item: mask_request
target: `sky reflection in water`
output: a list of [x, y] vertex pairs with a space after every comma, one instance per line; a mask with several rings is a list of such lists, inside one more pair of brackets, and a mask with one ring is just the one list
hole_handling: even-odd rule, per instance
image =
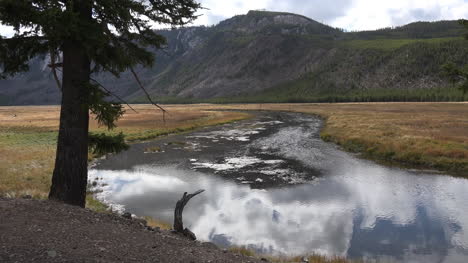
[[468, 218], [465, 205], [468, 201], [467, 180], [435, 175], [416, 176], [407, 172], [370, 165], [366, 167], [351, 167], [346, 174], [319, 179], [315, 183], [268, 190], [253, 190], [247, 185], [240, 185], [215, 176], [203, 174], [189, 170], [181, 170], [174, 167], [140, 167], [130, 171], [90, 171], [90, 178], [103, 178], [99, 181], [107, 184], [99, 196], [108, 202], [122, 205], [132, 213], [152, 216], [171, 222], [175, 203], [185, 191], [192, 192], [198, 189], [206, 189], [205, 193], [191, 200], [184, 214], [185, 224], [194, 231], [199, 239], [212, 241], [221, 245], [247, 245], [266, 252], [281, 252], [295, 254], [314, 252], [332, 255], [346, 255], [352, 257], [363, 257], [390, 256], [407, 261], [412, 259], [453, 262], [466, 262], [468, 254], [468, 237], [465, 231]]

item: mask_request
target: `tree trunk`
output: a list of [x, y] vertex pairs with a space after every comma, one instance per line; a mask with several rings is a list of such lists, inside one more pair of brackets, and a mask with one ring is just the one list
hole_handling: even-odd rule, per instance
[[174, 222], [173, 227], [176, 232], [180, 233], [189, 238], [196, 241], [196, 237], [194, 233], [187, 228], [184, 229], [183, 224], [183, 220], [182, 216], [184, 208], [187, 204], [190, 199], [199, 194], [205, 191], [206, 190], [201, 189], [192, 194], [187, 194], [187, 192], [184, 193], [182, 198], [178, 201], [177, 201], [174, 213]]
[[[60, 119], [60, 125], [57, 146], [55, 168], [53, 173], [52, 184], [49, 195], [49, 199], [56, 200], [70, 204], [84, 207], [86, 195], [87, 179], [88, 139], [88, 131], [89, 125], [88, 86], [90, 75], [90, 60], [83, 45], [79, 42], [71, 39], [65, 41], [63, 45], [63, 66], [62, 97]], [[80, 14], [80, 19], [87, 20], [91, 19], [91, 6], [89, 0], [74, 1], [75, 4], [72, 8]]]

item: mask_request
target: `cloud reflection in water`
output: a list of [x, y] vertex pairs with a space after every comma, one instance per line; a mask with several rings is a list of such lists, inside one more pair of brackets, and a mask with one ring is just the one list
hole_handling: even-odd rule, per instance
[[245, 245], [267, 252], [279, 252], [291, 254], [301, 254], [313, 252], [324, 254], [374, 258], [386, 256], [402, 260], [423, 259], [428, 262], [465, 262], [468, 257], [468, 237], [466, 232], [468, 221], [468, 180], [436, 175], [416, 175], [400, 170], [386, 168], [364, 162], [369, 165], [351, 166], [337, 176], [324, 177], [314, 183], [277, 189], [261, 190], [252, 189], [247, 185], [239, 185], [216, 176], [173, 167], [139, 167], [129, 171], [90, 170], [90, 179], [103, 178], [97, 181], [106, 185], [98, 187], [104, 191], [97, 196], [109, 203], [122, 205], [127, 211], [140, 215], [146, 215], [172, 222], [173, 208], [183, 192], [193, 192], [199, 189], [206, 189], [205, 193], [191, 200], [184, 213], [185, 224], [194, 231], [199, 239], [213, 241], [221, 245]]

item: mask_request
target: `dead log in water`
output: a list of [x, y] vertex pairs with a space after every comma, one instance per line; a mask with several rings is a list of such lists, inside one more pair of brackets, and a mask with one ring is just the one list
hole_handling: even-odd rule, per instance
[[194, 233], [187, 228], [184, 229], [183, 224], [183, 220], [182, 215], [184, 207], [185, 207], [190, 199], [199, 194], [205, 191], [206, 190], [199, 190], [191, 194], [187, 194], [187, 192], [184, 193], [182, 198], [178, 201], [177, 201], [174, 214], [174, 223], [173, 227], [176, 232], [180, 233], [189, 238], [196, 241], [196, 237]]

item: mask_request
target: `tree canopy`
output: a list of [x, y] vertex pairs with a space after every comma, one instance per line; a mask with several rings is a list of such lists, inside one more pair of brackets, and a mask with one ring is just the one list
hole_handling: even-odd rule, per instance
[[[28, 69], [28, 61], [37, 55], [60, 51], [65, 40], [77, 41], [83, 44], [90, 59], [93, 63], [92, 73], [106, 71], [118, 76], [122, 72], [136, 65], [151, 66], [154, 61], [153, 54], [146, 48], [150, 47], [161, 48], [165, 43], [165, 39], [154, 31], [151, 27], [155, 22], [175, 26], [185, 25], [195, 18], [195, 11], [200, 8], [199, 4], [191, 0], [167, 0], [163, 1], [145, 0], [102, 0], [96, 1], [50, 0], [1, 0], [0, 5], [0, 20], [2, 24], [14, 27], [16, 33], [13, 37], [8, 39], [2, 38], [0, 42], [0, 62], [2, 66], [2, 78]], [[80, 19], [73, 5], [84, 5], [85, 1], [89, 3], [92, 10], [92, 18], [87, 20]]]
[[[0, 77], [4, 78], [29, 69], [28, 62], [36, 56], [47, 53], [50, 57], [53, 70], [61, 64], [55, 64], [55, 59], [60, 57], [64, 41], [75, 41], [81, 43], [92, 64], [91, 73], [109, 72], [118, 78], [123, 71], [132, 70], [137, 65], [148, 67], [153, 65], [155, 58], [150, 48], [159, 49], [166, 44], [166, 39], [152, 29], [153, 24], [164, 24], [174, 26], [181, 26], [191, 22], [196, 18], [195, 12], [200, 8], [200, 4], [192, 0], [109, 0], [89, 1], [67, 0], [1, 0], [0, 5], [0, 22], [5, 25], [13, 26], [16, 32], [14, 36], [10, 38], [0, 37], [0, 65], [2, 70]], [[115, 127], [113, 123], [123, 114], [120, 103], [110, 103], [103, 99], [111, 94], [96, 83], [90, 87], [90, 103], [91, 111], [96, 114], [98, 122], [111, 128]], [[76, 6], [86, 6], [88, 2], [92, 15], [91, 19], [80, 19]]]
[[[57, 85], [62, 91], [60, 122], [55, 166], [49, 198], [84, 207], [87, 181], [87, 156], [89, 148], [98, 153], [103, 153], [104, 149], [113, 151], [125, 148], [121, 134], [112, 138], [103, 134], [88, 136], [89, 112], [95, 114], [97, 121], [111, 129], [124, 112], [122, 101], [116, 102], [110, 101], [107, 97], [113, 94], [90, 76], [107, 71], [117, 77], [123, 72], [128, 70], [134, 74], [136, 83], [145, 91], [149, 100], [154, 104], [135, 73], [134, 68], [138, 65], [145, 67], [151, 67], [155, 60], [152, 50], [161, 48], [167, 43], [164, 38], [151, 28], [155, 24], [163, 24], [175, 27], [184, 25], [194, 20], [200, 4], [192, 0], [0, 0], [0, 23], [15, 28], [14, 36], [7, 38], [0, 36], [0, 78], [6, 78], [29, 69], [28, 62], [36, 56], [47, 54], [51, 60], [49, 66], [53, 73]], [[62, 70], [62, 81], [58, 78], [57, 70]]]

